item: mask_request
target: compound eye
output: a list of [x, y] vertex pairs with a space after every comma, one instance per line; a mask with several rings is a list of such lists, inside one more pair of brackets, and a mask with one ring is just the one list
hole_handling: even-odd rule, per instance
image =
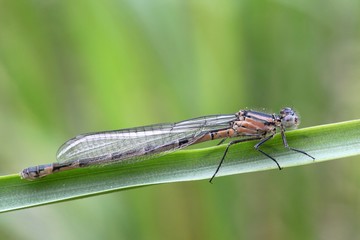
[[295, 128], [297, 127], [299, 123], [299, 119], [295, 112], [290, 108], [285, 108], [280, 112], [282, 125], [286, 128]]

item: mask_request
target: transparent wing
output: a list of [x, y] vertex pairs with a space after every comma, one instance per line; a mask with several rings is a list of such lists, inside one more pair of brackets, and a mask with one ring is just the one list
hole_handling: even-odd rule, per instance
[[79, 135], [74, 138], [69, 140], [60, 147], [57, 153], [57, 160], [60, 162], [70, 162], [85, 159], [89, 159], [102, 161], [111, 160], [121, 160], [153, 153], [158, 153], [162, 151], [170, 152], [190, 145], [207, 133], [214, 130], [228, 128], [231, 122], [237, 118], [235, 114], [219, 115], [206, 116], [192, 119], [170, 124], [159, 124], [120, 130], [102, 132]]

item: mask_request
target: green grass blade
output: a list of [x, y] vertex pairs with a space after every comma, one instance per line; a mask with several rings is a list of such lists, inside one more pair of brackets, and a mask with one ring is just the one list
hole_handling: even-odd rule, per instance
[[[172, 182], [208, 179], [212, 176], [224, 152], [226, 145], [200, 149], [179, 151], [164, 156], [130, 164], [122, 164], [109, 166], [78, 169], [55, 174], [36, 181], [21, 180], [17, 174], [0, 177], [0, 212], [30, 207], [110, 192], [119, 190], [148, 185]], [[262, 146], [262, 150], [275, 157], [283, 168], [290, 167], [357, 155], [360, 153], [360, 120], [351, 121], [306, 128], [287, 132], [287, 139], [290, 146], [303, 150], [315, 157], [315, 161], [306, 156], [284, 148], [279, 134]], [[272, 161], [253, 149], [255, 141], [236, 144], [231, 147], [218, 175], [220, 176], [273, 169], [277, 169], [276, 164]]]

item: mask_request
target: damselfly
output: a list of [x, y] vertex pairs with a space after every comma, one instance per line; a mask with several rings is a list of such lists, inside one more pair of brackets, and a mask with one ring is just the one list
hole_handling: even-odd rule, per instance
[[217, 168], [210, 180], [210, 183], [218, 172], [225, 158], [230, 147], [236, 143], [253, 140], [260, 140], [254, 146], [255, 149], [276, 163], [277, 167], [281, 170], [281, 167], [275, 158], [260, 149], [260, 146], [273, 137], [279, 128], [284, 147], [303, 154], [313, 159], [315, 158], [301, 150], [290, 147], [287, 142], [284, 129], [295, 128], [299, 125], [299, 118], [293, 109], [287, 107], [282, 109], [278, 115], [259, 112], [251, 110], [241, 110], [235, 114], [213, 115], [200, 117], [175, 123], [165, 124], [159, 124], [113, 131], [98, 132], [80, 135], [64, 143], [57, 152], [57, 163], [46, 164], [27, 168], [20, 172], [21, 178], [31, 180], [37, 179], [57, 172], [96, 165], [101, 165], [121, 162], [122, 161], [164, 154], [178, 150], [194, 144], [217, 139], [222, 139], [219, 144], [223, 143], [227, 138], [239, 138], [228, 143], [226, 148]]

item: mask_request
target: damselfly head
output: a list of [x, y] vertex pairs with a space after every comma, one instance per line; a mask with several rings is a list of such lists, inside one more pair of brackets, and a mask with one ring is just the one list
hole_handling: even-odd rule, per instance
[[293, 109], [292, 109], [288, 107], [284, 107], [280, 112], [280, 116], [281, 124], [286, 128], [296, 128], [299, 124], [300, 123], [299, 118]]

